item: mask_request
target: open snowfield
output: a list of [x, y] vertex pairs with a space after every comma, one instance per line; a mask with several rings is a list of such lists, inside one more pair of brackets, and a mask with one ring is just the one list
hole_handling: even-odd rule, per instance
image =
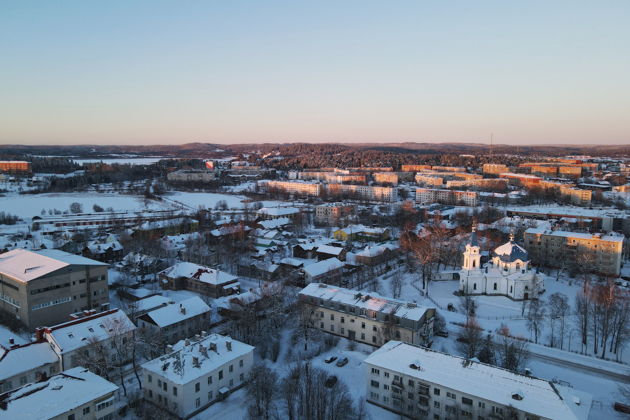
[[40, 215], [42, 211], [54, 210], [67, 211], [71, 203], [78, 202], [82, 204], [85, 212], [91, 212], [95, 203], [104, 208], [112, 207], [116, 211], [164, 210], [169, 208], [168, 204], [164, 204], [153, 200], [146, 200], [146, 206], [144, 198], [138, 196], [114, 194], [86, 193], [44, 193], [46, 194], [10, 195], [0, 197], [0, 210], [27, 219]]
[[73, 159], [73, 161], [79, 164], [101, 163], [108, 164], [117, 164], [140, 165], [147, 165], [155, 163], [166, 158], [160, 157], [150, 157], [148, 158], [125, 158], [95, 159], [81, 158]]
[[[166, 198], [173, 201], [178, 202], [192, 209], [197, 209], [203, 206], [207, 209], [213, 209], [218, 202], [225, 201], [229, 209], [242, 209], [245, 201], [249, 199], [241, 195], [237, 195], [214, 193], [209, 193], [183, 192], [179, 191], [169, 194]], [[271, 207], [288, 206], [292, 204], [288, 202], [274, 201], [262, 201], [262, 205], [265, 207]]]

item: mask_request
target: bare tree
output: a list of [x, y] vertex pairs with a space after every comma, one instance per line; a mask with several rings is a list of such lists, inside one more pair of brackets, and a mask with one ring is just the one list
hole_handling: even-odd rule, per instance
[[550, 336], [550, 346], [563, 348], [564, 340], [566, 329], [566, 318], [570, 312], [570, 307], [567, 296], [561, 293], [554, 293], [548, 298], [549, 314]]
[[279, 391], [279, 383], [277, 373], [263, 365], [258, 365], [253, 367], [250, 373], [246, 387], [247, 393], [250, 403], [248, 410], [249, 417], [252, 419], [261, 419], [268, 420], [275, 417], [274, 414], [276, 412], [275, 401]]
[[497, 359], [498, 365], [504, 368], [518, 373], [521, 370], [529, 356], [527, 349], [527, 342], [521, 338], [515, 338], [511, 336], [509, 328], [504, 323], [497, 331], [496, 343], [497, 351]]
[[543, 303], [540, 299], [532, 299], [529, 304], [527, 316], [527, 327], [530, 332], [534, 334], [534, 342], [538, 344], [538, 339], [542, 328], [546, 310]]
[[483, 330], [477, 322], [475, 317], [471, 315], [463, 326], [457, 338], [457, 346], [458, 350], [464, 357], [469, 358], [477, 357], [477, 354], [480, 348], [483, 338]]

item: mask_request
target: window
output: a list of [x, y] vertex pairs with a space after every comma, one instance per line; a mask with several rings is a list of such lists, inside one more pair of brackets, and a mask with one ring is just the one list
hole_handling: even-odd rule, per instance
[[322, 322], [320, 322], [320, 328], [324, 329], [322, 328], [324, 328], [324, 323]]
[[497, 290], [497, 283], [494, 283], [493, 288], [495, 290]]
[[153, 395], [152, 390], [148, 390], [148, 392], [149, 398], [153, 398]]
[[213, 397], [213, 391], [209, 391], [208, 394], [208, 401], [212, 401]]
[[343, 335], [345, 332], [344, 328], [343, 327], [340, 329], [340, 333]]
[[149, 374], [148, 377], [148, 382], [151, 383], [152, 383], [152, 375]]
[[244, 374], [242, 373], [240, 373], [239, 378], [239, 379], [242, 383], [244, 380]]
[[239, 361], [239, 367], [243, 367], [244, 364], [242, 359], [240, 360]]
[[331, 332], [334, 332], [334, 326], [335, 325], [331, 324], [330, 329]]
[[26, 376], [22, 376], [20, 379], [20, 384], [23, 385], [27, 383], [27, 378]]
[[376, 343], [377, 339], [376, 341], [376, 336], [372, 336], [372, 342], [375, 343]]
[[415, 385], [414, 381], [410, 379], [408, 380], [408, 384], [410, 387], [414, 387]]
[[473, 285], [473, 290], [477, 290], [477, 285], [475, 282]]
[[371, 381], [371, 386], [375, 388], [379, 388], [379, 384], [380, 385], [378, 381], [372, 380]]
[[440, 407], [440, 402], [436, 401], [434, 401], [434, 408], [435, 408], [439, 409]]
[[374, 392], [371, 392], [370, 395], [373, 400], [378, 400], [379, 398], [379, 394]]
[[158, 387], [159, 388], [163, 387], [162, 386], [162, 384], [161, 380], [158, 379], [157, 383]]
[[408, 397], [411, 401], [412, 400], [414, 399], [414, 395], [413, 392], [408, 392]]
[[174, 385], [172, 389], [173, 391], [173, 395], [176, 396], [177, 396], [177, 389]]
[[478, 402], [478, 407], [484, 409], [485, 409], [485, 403], [483, 402]]
[[341, 317], [341, 323], [345, 323], [345, 318], [343, 317]]
[[372, 368], [371, 370], [372, 374], [379, 375], [380, 373], [379, 369], [375, 368]]
[[375, 333], [377, 331], [377, 327], [375, 326], [374, 325], [372, 329]]
[[361, 333], [361, 340], [365, 340], [365, 333]]
[[207, 379], [208, 386], [209, 385], [211, 385], [213, 381], [211, 374]]
[[166, 391], [167, 391], [167, 383], [165, 382], [163, 382], [163, 390]]
[[199, 392], [200, 390], [200, 384], [198, 381], [195, 385], [195, 392]]
[[84, 408], [83, 409], [83, 415], [86, 415], [90, 413], [90, 408], [89, 406]]
[[229, 371], [230, 373], [233, 372], [233, 365], [230, 365], [229, 367]]
[[195, 407], [200, 407], [200, 398], [196, 398], [195, 405]]
[[469, 398], [465, 397], [462, 397], [462, 404], [467, 405], [473, 406], [473, 401]]
[[330, 320], [334, 320], [334, 314], [331, 314], [330, 316]]
[[362, 322], [361, 328], [364, 329], [366, 328], [366, 326], [365, 322]]
[[389, 372], [384, 372], [384, 376], [387, 378], [391, 377], [390, 376]]
[[74, 414], [70, 414], [69, 416], [68, 414], [67, 420], [75, 420], [75, 416]]
[[390, 388], [388, 384], [383, 384], [383, 389], [385, 390], [389, 390]]
[[454, 393], [448, 392], [447, 393], [447, 397], [452, 399], [456, 399], [456, 395]]

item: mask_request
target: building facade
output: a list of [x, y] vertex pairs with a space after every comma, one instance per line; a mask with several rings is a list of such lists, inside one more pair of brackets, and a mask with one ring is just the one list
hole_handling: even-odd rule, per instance
[[204, 334], [191, 339], [182, 340], [170, 348], [168, 354], [143, 364], [143, 389], [144, 399], [179, 418], [188, 418], [202, 411], [244, 385], [252, 368], [254, 347], [228, 337], [215, 334], [208, 335]]
[[433, 322], [435, 315], [435, 308], [421, 307], [414, 303], [386, 298], [374, 293], [366, 294], [357, 291], [319, 283], [311, 283], [299, 293], [300, 304], [304, 305], [305, 311], [309, 314], [312, 327], [328, 333], [345, 337], [352, 340], [378, 347], [390, 340], [395, 339], [410, 343], [421, 345], [428, 345], [432, 342], [433, 330]]
[[107, 309], [109, 305], [108, 276], [108, 264], [53, 249], [36, 251], [16, 249], [0, 255], [0, 308], [15, 317], [31, 329], [42, 326], [63, 322], [69, 319], [70, 314], [84, 310], [94, 309], [99, 310]]
[[367, 398], [368, 402], [408, 418], [441, 420], [452, 419], [577, 420], [588, 420], [592, 398], [589, 394], [543, 380], [519, 374], [493, 366], [397, 341], [390, 341], [365, 359]]
[[479, 200], [477, 192], [471, 191], [459, 191], [455, 190], [439, 189], [417, 188], [416, 191], [416, 202], [420, 204], [431, 204], [435, 203], [455, 205], [462, 204], [468, 206], [477, 206]]
[[531, 256], [533, 263], [554, 267], [559, 267], [563, 264], [567, 265], [576, 264], [590, 268], [595, 272], [609, 276], [619, 276], [621, 268], [623, 245], [624, 240], [622, 235], [612, 233], [608, 234], [596, 234], [560, 231], [555, 231], [533, 228], [525, 230], [524, 239], [525, 247]]

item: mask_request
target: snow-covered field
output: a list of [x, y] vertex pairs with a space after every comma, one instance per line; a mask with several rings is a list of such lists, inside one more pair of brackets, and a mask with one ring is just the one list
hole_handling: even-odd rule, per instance
[[142, 197], [129, 195], [90, 193], [45, 193], [47, 194], [21, 195], [13, 194], [0, 197], [0, 210], [26, 219], [30, 219], [35, 216], [41, 215], [42, 210], [54, 210], [67, 211], [71, 203], [77, 202], [83, 205], [84, 211], [91, 212], [95, 203], [104, 208], [112, 207], [116, 211], [162, 210], [170, 207], [166, 204], [151, 200], [146, 200]]
[[[250, 200], [246, 197], [241, 195], [237, 195], [214, 193], [209, 193], [183, 192], [180, 191], [169, 194], [166, 199], [181, 203], [190, 208], [195, 209], [202, 207], [209, 209], [213, 209], [219, 201], [225, 201], [229, 209], [240, 209], [244, 207], [244, 202]], [[262, 201], [262, 205], [266, 207], [271, 207], [288, 206], [292, 203], [277, 201]]]
[[148, 158], [120, 158], [98, 159], [78, 158], [72, 160], [79, 164], [99, 163], [110, 164], [118, 164], [141, 165], [147, 165], [155, 163], [166, 158], [160, 157], [152, 157]]

